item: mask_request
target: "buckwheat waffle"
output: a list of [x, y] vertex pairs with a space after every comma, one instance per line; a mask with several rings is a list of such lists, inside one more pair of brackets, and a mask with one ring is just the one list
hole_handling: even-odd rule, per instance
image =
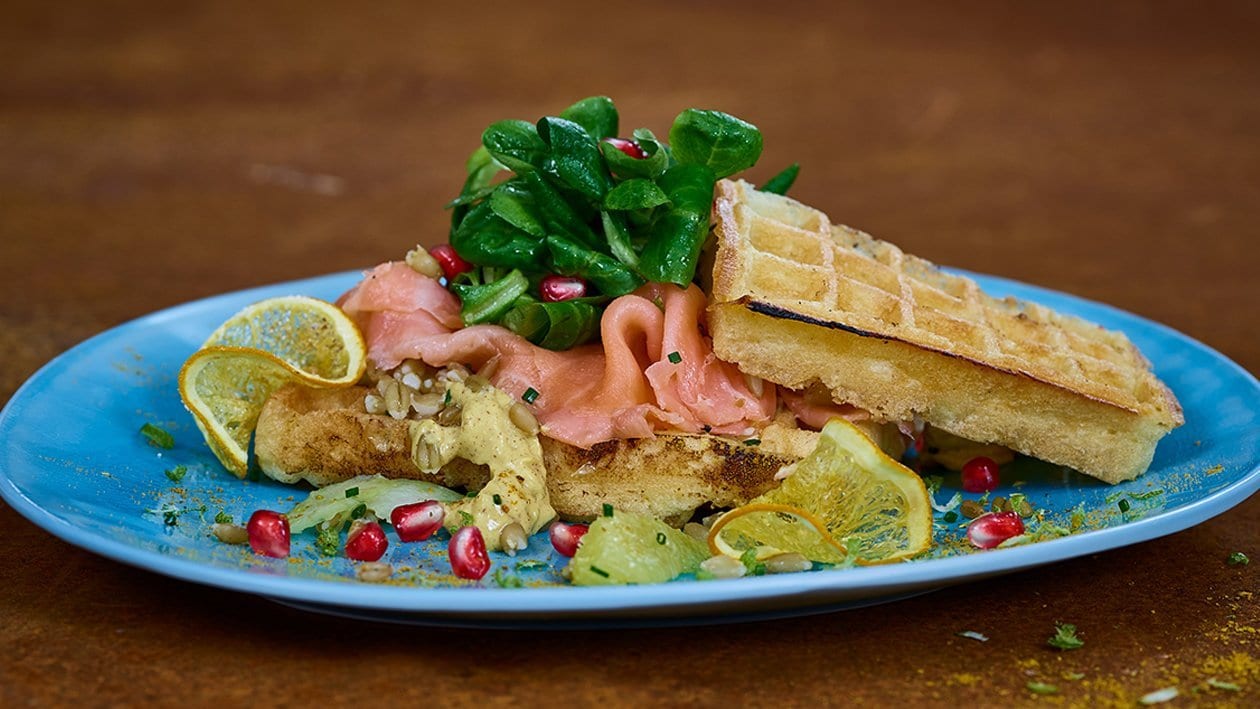
[[1126, 336], [1032, 303], [986, 296], [971, 279], [942, 273], [934, 265], [855, 229], [832, 224], [824, 213], [782, 196], [758, 192], [746, 183], [723, 181], [718, 187], [710, 324], [716, 354], [750, 374], [796, 389], [818, 381], [829, 388], [835, 401], [854, 404], [892, 422], [918, 419], [973, 441], [999, 444], [1113, 483], [1138, 477], [1150, 464], [1158, 440], [1184, 421], [1178, 402]]

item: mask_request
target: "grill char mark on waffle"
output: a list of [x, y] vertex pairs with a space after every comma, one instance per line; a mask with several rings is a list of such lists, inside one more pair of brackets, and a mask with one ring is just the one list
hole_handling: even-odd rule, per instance
[[[737, 301], [753, 312], [770, 317], [791, 320], [847, 332], [862, 337], [867, 337], [884, 341], [898, 341], [922, 349], [928, 350], [979, 366], [1055, 386], [1060, 386], [1026, 372], [1008, 369], [972, 359], [960, 354], [923, 345], [919, 343], [913, 343], [883, 334], [868, 331], [839, 322], [820, 319], [806, 315], [778, 306], [744, 297]], [[1086, 398], [1134, 413], [1138, 413], [1138, 409], [1080, 392], [1073, 392]]]

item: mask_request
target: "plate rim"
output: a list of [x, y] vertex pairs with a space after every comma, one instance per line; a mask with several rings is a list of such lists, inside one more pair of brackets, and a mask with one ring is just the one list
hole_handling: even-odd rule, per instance
[[[705, 606], [794, 601], [804, 609], [824, 602], [818, 595], [841, 592], [867, 597], [951, 585], [988, 576], [1004, 574], [1148, 541], [1188, 529], [1235, 507], [1260, 489], [1260, 458], [1237, 481], [1167, 513], [1014, 548], [892, 565], [848, 570], [646, 586], [496, 588], [492, 587], [437, 588], [362, 584], [356, 582], [270, 575], [239, 568], [224, 568], [140, 548], [96, 534], [57, 517], [19, 489], [6, 470], [0, 467], [0, 496], [23, 517], [62, 540], [115, 561], [170, 577], [214, 587], [307, 603], [358, 609], [441, 614], [454, 617], [490, 614], [519, 618], [629, 613], [654, 609], [671, 615], [706, 615]], [[342, 279], [352, 282], [363, 270], [352, 270], [234, 290], [182, 303], [140, 316], [95, 334], [54, 357], [33, 373], [15, 392], [0, 412], [0, 450], [8, 450], [9, 431], [17, 425], [24, 402], [44, 382], [68, 366], [73, 355], [134, 328], [153, 326], [190, 309], [213, 309], [220, 303], [283, 288], [305, 293], [312, 289], [329, 290]], [[1030, 301], [1042, 296], [1066, 300], [1071, 308], [1101, 309], [1116, 318], [1130, 320], [1166, 338], [1194, 347], [1243, 379], [1255, 399], [1260, 399], [1260, 381], [1246, 369], [1212, 347], [1171, 327], [1117, 307], [1034, 284], [958, 269], [946, 269], [985, 282], [985, 290], [1023, 291]], [[938, 572], [924, 577], [920, 570], [929, 563]]]

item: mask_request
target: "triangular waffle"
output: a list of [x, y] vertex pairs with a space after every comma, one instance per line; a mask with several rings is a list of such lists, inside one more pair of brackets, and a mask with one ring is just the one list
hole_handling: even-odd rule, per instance
[[986, 296], [971, 279], [943, 273], [934, 265], [855, 229], [832, 224], [825, 214], [783, 196], [759, 192], [746, 183], [723, 181], [718, 186], [710, 327], [718, 357], [736, 363], [745, 373], [798, 389], [817, 381], [829, 388], [835, 401], [854, 404], [890, 421], [920, 420], [974, 441], [996, 443], [1113, 483], [1137, 477], [1149, 466], [1158, 440], [1184, 421], [1179, 404], [1134, 345], [1124, 335], [1035, 304]]

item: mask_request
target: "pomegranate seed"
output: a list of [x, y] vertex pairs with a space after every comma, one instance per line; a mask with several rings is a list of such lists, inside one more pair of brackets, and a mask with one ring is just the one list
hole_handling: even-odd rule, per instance
[[549, 537], [554, 548], [562, 555], [568, 557], [574, 557], [582, 538], [589, 530], [589, 526], [582, 524], [568, 524], [557, 521], [549, 527]]
[[384, 554], [388, 547], [388, 542], [384, 532], [379, 523], [373, 520], [368, 522], [356, 521], [348, 533], [345, 548], [346, 557], [353, 560], [374, 562], [379, 560]]
[[549, 275], [540, 282], [540, 294], [543, 301], [550, 302], [557, 302], [569, 300], [585, 296], [587, 288], [585, 281], [579, 278], [554, 275]]
[[968, 526], [967, 537], [972, 544], [981, 549], [992, 549], [1008, 539], [1021, 535], [1025, 530], [1024, 524], [1017, 512], [999, 512], [985, 514], [972, 521]]
[[617, 138], [607, 138], [603, 140], [624, 154], [635, 159], [645, 159], [649, 156], [638, 143], [634, 141]]
[[426, 540], [440, 528], [444, 519], [445, 511], [439, 502], [432, 500], [399, 506], [392, 511], [391, 520], [400, 540], [404, 542], [421, 541]]
[[970, 460], [962, 467], [962, 485], [964, 490], [968, 492], [979, 493], [989, 492], [995, 489], [999, 483], [999, 465], [990, 458], [981, 456]]
[[465, 526], [453, 535], [448, 545], [448, 553], [450, 564], [455, 575], [461, 578], [477, 580], [483, 578], [489, 570], [491, 565], [482, 533], [476, 526]]
[[254, 553], [275, 558], [284, 558], [288, 556], [290, 551], [290, 529], [288, 520], [283, 514], [268, 510], [257, 510], [251, 516], [247, 525], [247, 531], [249, 544]]
[[460, 274], [472, 270], [472, 266], [459, 256], [453, 247], [448, 244], [439, 244], [428, 251], [437, 261], [448, 281], [452, 280]]

